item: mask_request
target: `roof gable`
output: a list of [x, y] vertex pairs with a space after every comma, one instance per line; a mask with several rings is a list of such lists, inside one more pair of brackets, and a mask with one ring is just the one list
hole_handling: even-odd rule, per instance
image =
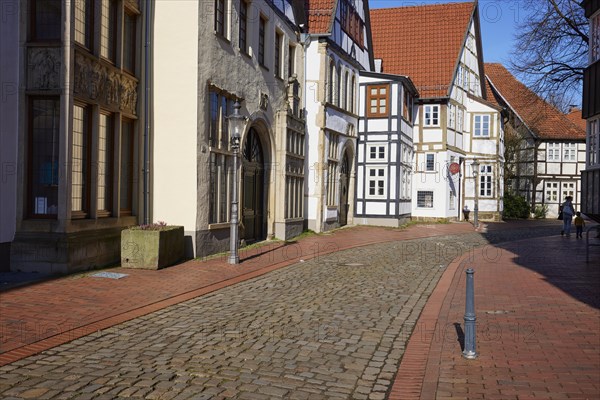
[[571, 139], [585, 139], [586, 131], [571, 121], [567, 116], [545, 101], [519, 81], [500, 63], [485, 63], [486, 78], [490, 81], [493, 94], [500, 103], [505, 103], [520, 118], [537, 137], [544, 139], [566, 140]]
[[476, 7], [477, 2], [467, 2], [370, 10], [374, 57], [383, 59], [383, 72], [410, 76], [423, 98], [448, 97], [455, 72]]

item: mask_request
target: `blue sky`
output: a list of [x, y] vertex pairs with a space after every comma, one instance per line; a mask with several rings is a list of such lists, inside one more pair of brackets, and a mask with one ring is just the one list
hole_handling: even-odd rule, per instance
[[[481, 33], [483, 41], [484, 62], [499, 62], [506, 65], [510, 59], [510, 54], [513, 44], [513, 38], [516, 33], [516, 25], [524, 20], [526, 13], [520, 0], [479, 0], [479, 10], [481, 25]], [[369, 4], [370, 8], [389, 8], [394, 7], [457, 2], [463, 2], [466, 0], [369, 0]]]

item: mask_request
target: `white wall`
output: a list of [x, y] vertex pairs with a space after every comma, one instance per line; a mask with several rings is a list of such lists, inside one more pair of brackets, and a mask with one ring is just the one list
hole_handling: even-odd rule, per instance
[[317, 185], [322, 185], [323, 173], [323, 167], [321, 157], [322, 151], [319, 147], [320, 129], [318, 121], [319, 113], [322, 113], [321, 104], [318, 97], [321, 83], [319, 79], [321, 64], [321, 59], [318, 49], [319, 43], [313, 40], [306, 50], [305, 74], [306, 78], [306, 97], [307, 137], [308, 145], [307, 164], [308, 168], [307, 181], [307, 190], [308, 202], [306, 212], [309, 220], [315, 220], [317, 217], [317, 205], [320, 200], [317, 196]]
[[186, 232], [196, 231], [197, 171], [197, 114], [198, 100], [197, 96], [198, 56], [198, 2], [179, 0], [155, 1], [153, 72], [153, 102], [154, 100], [152, 131], [154, 141], [153, 156], [153, 220], [184, 226]]

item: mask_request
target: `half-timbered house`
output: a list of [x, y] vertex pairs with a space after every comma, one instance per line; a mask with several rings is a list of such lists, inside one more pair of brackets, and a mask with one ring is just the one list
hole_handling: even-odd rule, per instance
[[309, 150], [307, 157], [307, 208], [308, 228], [318, 232], [352, 223], [354, 211], [353, 201], [356, 191], [354, 183], [357, 129], [358, 125], [358, 90], [359, 72], [363, 70], [369, 71], [373, 69], [367, 0], [307, 0], [306, 7], [308, 22], [308, 34], [305, 38], [306, 111], [307, 119], [307, 142]]
[[584, 71], [583, 98], [583, 116], [587, 121], [586, 158], [585, 169], [581, 172], [582, 187], [581, 210], [588, 216], [600, 222], [600, 0], [585, 0], [581, 3], [585, 10], [585, 15], [589, 20], [590, 25], [589, 34], [589, 64]]
[[413, 126], [415, 114], [414, 101], [418, 94], [411, 80], [407, 77], [368, 72], [361, 72], [359, 80], [359, 107], [358, 142], [356, 166], [356, 191], [355, 222], [359, 224], [368, 224], [388, 226], [398, 226], [410, 220], [412, 205], [411, 201], [412, 197], [411, 183], [413, 172]]
[[[503, 190], [503, 130], [499, 107], [486, 100], [483, 59], [477, 2], [371, 9], [371, 18], [375, 58], [382, 60], [382, 73], [410, 76], [419, 93], [414, 131], [415, 158], [412, 196], [413, 202], [412, 217], [418, 219], [461, 219], [461, 208], [466, 205], [472, 210], [478, 208], [479, 218], [496, 220], [501, 218]], [[460, 166], [460, 173], [451, 173], [449, 167], [452, 163]], [[475, 171], [472, 165], [479, 165]]]
[[581, 190], [580, 175], [585, 166], [585, 130], [568, 116], [546, 102], [520, 82], [502, 65], [489, 62], [486, 66], [486, 77], [489, 83], [492, 97], [506, 110], [507, 121], [505, 125], [507, 140], [512, 142], [510, 153], [507, 157], [507, 189], [526, 198], [530, 204], [532, 213], [538, 207], [548, 206], [547, 217], [554, 217], [558, 216], [558, 206], [564, 201], [566, 196], [572, 196], [575, 208], [580, 209]]

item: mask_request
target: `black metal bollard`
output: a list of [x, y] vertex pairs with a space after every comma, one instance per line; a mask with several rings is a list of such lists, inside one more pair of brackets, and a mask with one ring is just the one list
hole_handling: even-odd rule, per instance
[[477, 357], [476, 346], [476, 319], [474, 303], [474, 271], [471, 267], [466, 270], [466, 299], [464, 319], [464, 328], [465, 332], [463, 357], [469, 359], [474, 359]]

